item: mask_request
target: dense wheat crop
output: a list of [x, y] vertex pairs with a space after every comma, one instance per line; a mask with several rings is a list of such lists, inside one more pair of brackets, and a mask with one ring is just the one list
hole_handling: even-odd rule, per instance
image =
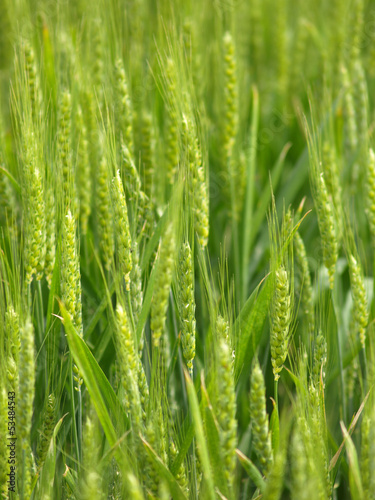
[[374, 294], [375, 238], [375, 1], [367, 0], [0, 0], [0, 492], [2, 498], [51, 500], [154, 499], [375, 500], [375, 298]]

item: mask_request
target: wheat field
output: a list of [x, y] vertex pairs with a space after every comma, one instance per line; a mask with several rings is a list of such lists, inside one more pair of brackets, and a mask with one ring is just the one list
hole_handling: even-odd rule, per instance
[[0, 489], [2, 498], [54, 500], [153, 499], [375, 500], [375, 298], [374, 294], [375, 240], [375, 2], [371, 0], [60, 0], [0, 0]]

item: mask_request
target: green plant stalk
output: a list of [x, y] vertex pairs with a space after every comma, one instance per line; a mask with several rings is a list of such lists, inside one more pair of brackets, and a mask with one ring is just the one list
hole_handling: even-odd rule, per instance
[[[83, 442], [83, 430], [82, 432], [83, 425], [82, 404], [82, 385], [79, 389], [78, 394], [78, 409], [77, 420], [78, 418], [77, 428], [78, 442], [81, 443]], [[81, 465], [82, 461], [82, 446], [80, 446], [78, 452], [79, 462]]]
[[[188, 403], [187, 398], [186, 387], [184, 383], [184, 375], [183, 371], [184, 365], [183, 357], [180, 349], [178, 349], [178, 357], [179, 361], [178, 363], [182, 394], [183, 394], [183, 400], [185, 409], [189, 408], [188, 407]], [[176, 343], [178, 336], [178, 325], [176, 317], [176, 312], [175, 303], [173, 299], [173, 295], [171, 290], [170, 297], [170, 313], [172, 317], [173, 324], [175, 335]], [[190, 375], [193, 380], [193, 371]]]
[[196, 437], [201, 448], [200, 453], [200, 458], [205, 475], [205, 478], [207, 482], [208, 489], [207, 498], [214, 500], [216, 498], [214, 485], [210, 463], [208, 451], [205, 443], [205, 439], [202, 420], [201, 421], [200, 407], [193, 382], [186, 371], [185, 373], [185, 377], [191, 413], [194, 424]]
[[[37, 317], [37, 321], [38, 341], [40, 346], [44, 345], [43, 344], [44, 319], [43, 306], [43, 300], [41, 286], [41, 282], [42, 281], [38, 280], [33, 287], [32, 283], [30, 286], [34, 288], [35, 286], [36, 288], [36, 301]], [[30, 288], [30, 292], [31, 294], [31, 290]]]
[[[370, 317], [375, 317], [375, 278], [373, 281], [373, 297], [371, 302], [370, 311]], [[374, 244], [375, 242], [372, 241], [371, 246], [373, 253], [374, 256], [373, 261], [373, 274], [375, 271], [375, 257]]]
[[278, 380], [274, 380], [274, 392], [275, 402], [277, 410], [277, 412], [279, 412], [278, 399]]
[[334, 289], [331, 294], [337, 325], [337, 339], [338, 359], [340, 374], [340, 383], [341, 409], [344, 420], [346, 417], [346, 399], [344, 385], [344, 376], [342, 354], [342, 344], [341, 340], [342, 326], [342, 320], [338, 303], [338, 289], [337, 278], [335, 281]]
[[195, 499], [198, 500], [198, 486], [197, 477], [196, 458], [196, 451], [195, 453], [196, 447], [195, 438], [193, 438], [192, 443], [192, 455], [193, 475], [193, 479], [195, 487], [194, 489], [195, 493]]
[[256, 156], [256, 146], [259, 117], [259, 95], [256, 87], [253, 87], [253, 106], [251, 126], [251, 136], [248, 154], [246, 192], [246, 198], [244, 220], [244, 228], [243, 232], [244, 236], [242, 254], [242, 276], [243, 280], [242, 285], [242, 293], [241, 295], [242, 303], [245, 303], [247, 294], [248, 278], [248, 261], [250, 249], [250, 242], [251, 232], [254, 191], [255, 166]]
[[[75, 397], [74, 383], [73, 360], [71, 353], [69, 356], [70, 370], [69, 369], [70, 377], [70, 392], [72, 409], [72, 413], [73, 419], [72, 417], [73, 425], [73, 431], [74, 437], [77, 456], [78, 460], [81, 454], [80, 449], [80, 442], [78, 438], [78, 431], [76, 418]], [[82, 427], [82, 422], [81, 425]]]

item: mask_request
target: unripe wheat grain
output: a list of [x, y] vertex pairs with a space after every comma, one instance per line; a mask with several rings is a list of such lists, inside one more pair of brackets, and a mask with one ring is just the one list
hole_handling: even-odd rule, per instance
[[224, 65], [224, 128], [223, 141], [224, 159], [226, 164], [232, 156], [235, 139], [237, 133], [238, 111], [238, 99], [236, 67], [235, 47], [232, 36], [230, 32], [226, 32], [223, 37]]
[[310, 334], [314, 331], [314, 325], [315, 321], [313, 297], [313, 292], [309, 268], [305, 245], [298, 231], [294, 235], [293, 241], [294, 243], [295, 255], [298, 266], [300, 270], [302, 282], [302, 307], [308, 327], [308, 330]]
[[192, 121], [187, 116], [183, 116], [182, 128], [185, 148], [185, 155], [188, 171], [188, 182], [189, 194], [192, 204], [194, 225], [194, 229], [198, 237], [198, 240], [202, 248], [206, 247], [208, 242], [209, 228], [208, 198], [201, 152], [196, 134], [196, 130]]
[[97, 187], [96, 191], [97, 197], [96, 201], [97, 205], [98, 227], [100, 246], [105, 267], [108, 272], [109, 271], [113, 260], [114, 244], [114, 238], [112, 222], [111, 200], [109, 186], [109, 176], [107, 160], [103, 157], [100, 162], [97, 177]]
[[24, 156], [25, 202], [27, 205], [25, 207], [25, 257], [26, 283], [29, 284], [32, 280], [34, 273], [37, 280], [41, 280], [45, 265], [46, 237], [46, 223], [43, 184], [41, 172], [38, 163], [40, 157], [37, 152], [37, 146], [34, 133], [26, 129], [24, 139]]
[[219, 345], [217, 356], [217, 385], [218, 392], [217, 409], [217, 417], [220, 428], [220, 435], [221, 447], [223, 454], [225, 468], [223, 472], [230, 489], [233, 485], [234, 472], [236, 464], [237, 429], [235, 388], [234, 384], [233, 365], [231, 350], [224, 338], [218, 339]]
[[160, 245], [159, 254], [157, 258], [157, 265], [154, 292], [151, 305], [151, 330], [153, 343], [155, 347], [159, 347], [164, 327], [167, 311], [170, 288], [172, 279], [174, 262], [175, 240], [173, 232], [173, 224], [169, 223]]
[[112, 181], [112, 190], [113, 208], [114, 216], [115, 234], [117, 241], [117, 250], [120, 269], [125, 278], [126, 290], [130, 292], [130, 274], [132, 270], [132, 244], [131, 240], [128, 216], [127, 206], [121, 178], [120, 177], [120, 173], [118, 170], [116, 175]]
[[42, 423], [42, 428], [40, 433], [38, 445], [37, 449], [38, 459], [38, 470], [40, 471], [43, 466], [44, 462], [45, 462], [51, 440], [53, 434], [55, 423], [56, 402], [54, 394], [50, 394], [48, 397], [48, 402], [44, 411]]
[[190, 373], [192, 373], [193, 367], [193, 360], [195, 356], [195, 338], [196, 330], [195, 309], [194, 286], [193, 281], [192, 258], [191, 250], [188, 241], [182, 245], [180, 253], [179, 266], [179, 285], [178, 289], [179, 295], [179, 305], [182, 331], [181, 329], [181, 334], [183, 353], [185, 359]]
[[130, 329], [126, 312], [119, 303], [116, 308], [117, 326], [117, 332], [118, 352], [120, 360], [120, 369], [122, 373], [122, 383], [127, 398], [126, 405], [131, 416], [133, 426], [137, 429], [141, 427], [142, 413], [141, 402], [138, 383], [139, 369], [139, 359], [135, 349], [133, 336]]
[[124, 143], [132, 156], [134, 153], [133, 126], [132, 122], [133, 118], [132, 105], [129, 93], [127, 80], [122, 59], [118, 58], [115, 64], [115, 93], [116, 91], [115, 102], [116, 106], [115, 111], [115, 118], [117, 126], [117, 130], [121, 142]]
[[328, 271], [330, 286], [333, 290], [336, 263], [338, 258], [338, 247], [333, 212], [332, 204], [328, 194], [323, 173], [317, 172], [315, 203], [317, 211], [319, 227], [321, 235], [323, 251], [323, 262]]
[[82, 109], [79, 106], [76, 116], [76, 128], [79, 135], [78, 150], [77, 173], [77, 180], [78, 192], [80, 203], [80, 216], [81, 230], [84, 235], [87, 233], [89, 218], [91, 211], [91, 195], [92, 187], [90, 170], [89, 147], [87, 129], [83, 117]]
[[180, 152], [179, 147], [179, 130], [178, 125], [179, 125], [177, 109], [176, 82], [175, 66], [172, 59], [168, 58], [166, 68], [167, 98], [168, 100], [166, 126], [166, 163], [167, 177], [170, 184], [174, 182], [179, 161]]
[[287, 270], [282, 264], [276, 272], [275, 291], [271, 314], [271, 337], [270, 341], [271, 347], [271, 358], [275, 382], [279, 379], [281, 371], [287, 355], [290, 334], [289, 330], [291, 321], [291, 303], [289, 279]]
[[360, 266], [354, 256], [350, 254], [349, 261], [349, 266], [351, 286], [353, 298], [353, 314], [357, 330], [362, 347], [365, 348], [365, 335], [368, 322], [369, 313], [368, 312], [366, 292], [363, 278]]
[[258, 360], [255, 358], [252, 371], [250, 394], [250, 415], [254, 448], [257, 454], [265, 474], [267, 476], [273, 461], [273, 456], [270, 437], [268, 420], [266, 412], [266, 406], [265, 387], [263, 375]]

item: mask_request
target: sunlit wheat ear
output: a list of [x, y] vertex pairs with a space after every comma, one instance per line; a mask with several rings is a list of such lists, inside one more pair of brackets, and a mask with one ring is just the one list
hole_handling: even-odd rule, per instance
[[9, 305], [5, 313], [5, 330], [8, 340], [8, 349], [6, 363], [7, 386], [9, 391], [17, 392], [19, 380], [18, 379], [18, 371], [20, 344], [20, 334], [19, 315], [11, 305]]
[[148, 196], [141, 190], [138, 195], [137, 202], [137, 233], [141, 233], [145, 239], [149, 239], [153, 231], [155, 224], [155, 216], [154, 207], [152, 202]]
[[207, 246], [209, 233], [209, 219], [208, 196], [201, 150], [196, 133], [196, 128], [192, 121], [184, 114], [182, 122], [183, 139], [185, 150], [185, 158], [187, 170], [187, 177], [189, 196], [192, 207], [194, 226], [194, 230], [197, 235], [200, 245], [204, 248]]
[[78, 147], [76, 175], [78, 192], [80, 204], [80, 225], [82, 234], [87, 234], [89, 219], [91, 212], [91, 202], [92, 186], [90, 168], [89, 148], [87, 128], [84, 119], [81, 107], [79, 107], [75, 116], [76, 124], [76, 130], [79, 135], [78, 140]]
[[252, 371], [250, 393], [250, 416], [252, 431], [253, 445], [260, 462], [265, 475], [267, 476], [273, 461], [273, 455], [272, 451], [268, 420], [266, 409], [266, 400], [264, 378], [261, 368], [257, 359], [255, 358]]
[[316, 336], [314, 350], [313, 373], [313, 378], [315, 386], [319, 386], [322, 377], [323, 388], [324, 388], [325, 376], [325, 368], [327, 361], [327, 345], [326, 340], [322, 332], [323, 331], [319, 331], [318, 335]]
[[10, 354], [7, 359], [6, 370], [7, 368], [7, 385], [10, 391], [16, 392], [15, 391], [18, 386], [18, 367], [14, 359]]
[[217, 406], [217, 418], [220, 428], [220, 438], [225, 468], [224, 473], [229, 487], [231, 488], [233, 484], [234, 474], [236, 463], [237, 431], [236, 408], [236, 401], [233, 368], [233, 363], [231, 349], [224, 338], [218, 338], [217, 365], [217, 389], [218, 393]]
[[342, 85], [344, 92], [344, 104], [343, 108], [345, 120], [345, 142], [349, 155], [356, 151], [358, 144], [358, 134], [356, 120], [354, 101], [353, 94], [353, 88], [351, 84], [350, 77], [347, 69], [344, 65], [341, 69]]
[[26, 73], [27, 83], [31, 105], [31, 110], [33, 119], [36, 119], [38, 111], [39, 113], [42, 98], [39, 77], [35, 59], [35, 54], [33, 48], [27, 41], [24, 46], [25, 68]]
[[64, 91], [60, 97], [58, 109], [58, 121], [57, 144], [57, 158], [59, 173], [62, 178], [63, 191], [64, 211], [68, 205], [71, 204], [74, 216], [78, 215], [76, 195], [75, 178], [73, 166], [72, 155], [71, 117], [72, 113], [72, 108], [71, 95], [69, 91]]
[[142, 187], [140, 177], [136, 166], [133, 159], [131, 152], [125, 143], [122, 140], [121, 145], [121, 157], [123, 168], [125, 187], [130, 200], [137, 200]]
[[24, 135], [23, 152], [24, 170], [23, 168], [24, 178], [24, 219], [25, 245], [24, 252], [26, 275], [26, 283], [30, 284], [35, 274], [37, 280], [41, 280], [44, 271], [46, 246], [46, 221], [43, 180], [41, 172], [43, 171], [43, 164], [41, 164], [41, 156], [38, 152], [38, 146], [34, 132], [30, 129], [26, 129]]
[[177, 108], [176, 68], [173, 59], [168, 58], [166, 65], [167, 116], [166, 119], [166, 169], [168, 181], [172, 185], [175, 178], [180, 157], [179, 138], [179, 120]]
[[305, 245], [298, 231], [294, 235], [293, 241], [294, 243], [294, 254], [298, 267], [300, 270], [302, 291], [301, 304], [302, 309], [308, 328], [309, 333], [312, 334], [314, 330], [315, 318], [313, 296], [313, 292], [309, 267]]
[[48, 397], [48, 401], [43, 415], [41, 428], [39, 432], [38, 447], [37, 446], [38, 464], [38, 470], [41, 470], [46, 459], [53, 433], [56, 422], [56, 402], [54, 394], [50, 394]]
[[135, 350], [134, 340], [130, 328], [126, 312], [119, 303], [116, 308], [117, 328], [117, 348], [120, 361], [120, 371], [126, 400], [125, 403], [135, 429], [139, 429], [141, 424], [142, 414], [141, 402], [138, 383], [139, 369], [139, 358]]
[[290, 293], [290, 286], [288, 272], [282, 264], [275, 272], [275, 291], [272, 304], [271, 313], [271, 336], [270, 340], [271, 350], [271, 356], [274, 378], [276, 382], [280, 378], [280, 374], [287, 356], [290, 336], [290, 328], [292, 316], [292, 305]]
[[35, 393], [35, 376], [34, 353], [34, 328], [29, 317], [21, 329], [21, 343], [19, 357], [19, 380], [17, 404], [18, 421], [17, 430], [18, 453], [19, 459], [25, 470], [25, 479], [24, 490], [27, 494], [31, 495], [31, 485], [30, 438], [33, 410], [33, 405]]
[[121, 142], [126, 145], [131, 155], [135, 154], [134, 153], [133, 126], [133, 116], [132, 105], [129, 93], [128, 84], [126, 75], [122, 59], [116, 59], [115, 68], [115, 112], [116, 130]]
[[169, 223], [160, 244], [159, 253], [156, 262], [156, 271], [154, 291], [151, 306], [151, 319], [150, 323], [153, 343], [154, 347], [159, 347], [165, 324], [169, 295], [172, 279], [174, 265], [175, 239], [173, 224]]
[[362, 347], [365, 348], [365, 343], [366, 337], [365, 337], [369, 314], [368, 310], [368, 306], [364, 280], [360, 266], [354, 256], [350, 254], [349, 259], [349, 267], [351, 287], [353, 298], [353, 315], [356, 327]]
[[152, 201], [145, 193], [142, 189], [142, 183], [137, 169], [129, 151], [125, 144], [121, 144], [122, 171], [124, 175], [124, 183], [126, 191], [127, 199], [135, 204], [137, 213], [137, 233], [140, 232], [147, 238], [149, 238], [152, 232], [155, 221], [154, 209]]
[[96, 98], [101, 109], [103, 106], [103, 100], [104, 94], [103, 90], [104, 80], [104, 55], [105, 57], [104, 48], [104, 39], [102, 30], [100, 30], [100, 23], [99, 19], [96, 19], [93, 24], [94, 31], [93, 38], [94, 47], [93, 54], [94, 58], [92, 71], [92, 75], [94, 86]]
[[[61, 254], [61, 288], [62, 300], [66, 309], [70, 316], [73, 324], [80, 336], [83, 334], [82, 317], [81, 286], [80, 266], [77, 241], [75, 220], [69, 209], [63, 221], [63, 228]], [[83, 381], [82, 377], [77, 366], [75, 364], [73, 368], [74, 375], [74, 379], [76, 383], [75, 389], [80, 392]]]
[[195, 308], [194, 286], [193, 279], [193, 267], [192, 253], [188, 242], [184, 242], [180, 251], [179, 266], [179, 271], [178, 275], [179, 279], [178, 286], [179, 305], [181, 324], [181, 335], [183, 354], [189, 370], [192, 374], [193, 366], [193, 362], [195, 355], [195, 339], [196, 331]]
[[158, 441], [159, 455], [163, 461], [167, 465], [168, 463], [169, 441], [168, 430], [168, 420], [166, 415], [160, 403], [158, 403], [156, 418], [156, 425], [158, 430]]
[[99, 242], [105, 269], [109, 272], [113, 259], [114, 247], [113, 216], [111, 206], [111, 201], [109, 183], [109, 174], [108, 163], [105, 157], [102, 157], [99, 166], [97, 176], [96, 194], [97, 198], [96, 202], [97, 210], [98, 224]]
[[238, 124], [238, 90], [236, 59], [234, 42], [230, 32], [225, 32], [223, 39], [223, 55], [224, 77], [224, 106], [223, 129], [223, 148], [225, 157], [224, 159], [225, 165], [232, 156], [233, 150]]
[[61, 285], [62, 299], [66, 309], [70, 315], [74, 326], [82, 337], [82, 324], [81, 282], [80, 266], [76, 230], [76, 224], [72, 214], [69, 209], [63, 221], [62, 247], [61, 252]]
[[112, 196], [114, 217], [115, 233], [117, 244], [117, 251], [119, 267], [125, 279], [126, 290], [130, 292], [130, 276], [132, 269], [132, 245], [129, 226], [128, 213], [126, 201], [121, 178], [120, 177], [120, 172], [118, 171], [112, 181]]
[[338, 257], [338, 245], [335, 227], [336, 227], [335, 222], [332, 203], [329, 197], [323, 173], [316, 172], [316, 192], [314, 198], [315, 205], [317, 210], [318, 220], [322, 243], [323, 251], [323, 262], [328, 271], [330, 287], [333, 290], [336, 264]]
[[336, 156], [335, 151], [330, 142], [326, 141], [323, 146], [323, 158], [322, 165], [328, 194], [331, 198], [333, 206], [333, 210], [335, 218], [338, 240], [342, 237], [343, 228], [342, 226], [343, 220], [342, 197], [342, 192], [338, 167], [338, 160]]
[[228, 322], [220, 315], [219, 314], [216, 320], [216, 332], [218, 339], [223, 339], [228, 343], [226, 344], [230, 345], [229, 326]]
[[319, 498], [326, 498], [330, 489], [330, 482], [328, 468], [327, 437], [327, 432], [325, 416], [324, 398], [322, 396], [321, 386], [317, 386], [313, 383], [310, 383], [308, 389], [308, 394], [307, 405], [309, 413], [308, 418], [308, 434], [314, 458], [314, 463], [313, 465], [317, 475], [318, 488], [319, 492]]
[[[176, 474], [176, 478], [180, 486], [184, 493], [188, 496], [189, 492], [189, 488], [185, 465], [183, 460]], [[178, 455], [178, 451], [176, 446], [173, 440], [171, 440], [169, 448], [170, 464], [170, 468], [177, 457]]]

